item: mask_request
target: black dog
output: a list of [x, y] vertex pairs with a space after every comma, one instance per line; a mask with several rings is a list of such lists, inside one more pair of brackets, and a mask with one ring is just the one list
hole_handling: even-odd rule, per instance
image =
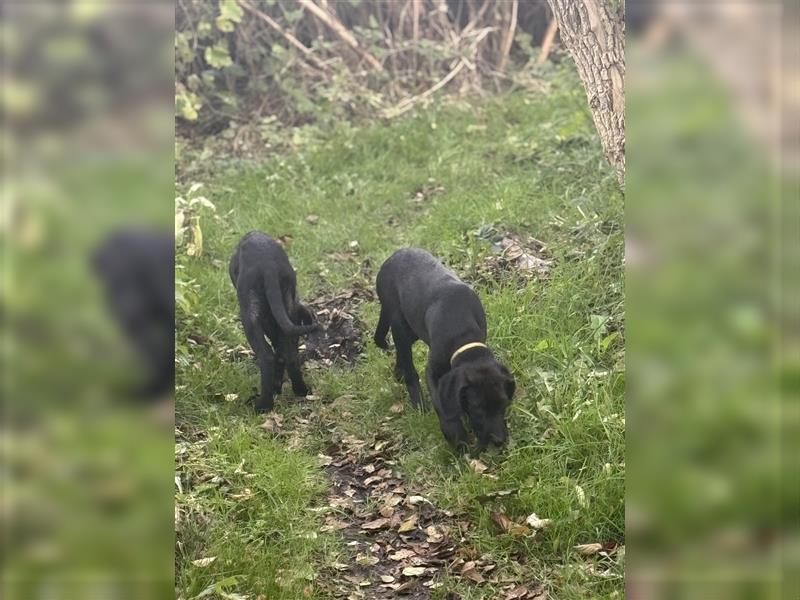
[[[237, 292], [241, 319], [248, 341], [256, 356], [261, 373], [261, 394], [256, 403], [256, 410], [268, 412], [273, 409], [273, 396], [281, 391], [285, 368], [290, 378], [294, 395], [307, 396], [309, 390], [301, 375], [298, 353], [298, 336], [309, 333], [318, 329], [308, 308], [300, 303], [297, 296], [296, 275], [284, 250], [278, 242], [261, 232], [251, 231], [242, 238], [230, 261], [229, 269], [230, 277]], [[272, 348], [266, 343], [265, 335], [269, 338]]]
[[170, 233], [143, 229], [128, 229], [111, 233], [92, 255], [91, 262], [95, 273], [104, 285], [109, 310], [126, 336], [143, 358], [146, 368], [146, 380], [135, 391], [137, 396], [156, 399], [174, 391], [175, 250], [173, 237]]
[[503, 446], [507, 439], [505, 415], [515, 389], [515, 382], [509, 371], [495, 359], [486, 345], [486, 320], [484, 310], [476, 293], [426, 251], [414, 248], [399, 249], [383, 264], [377, 277], [377, 292], [382, 306], [374, 341], [380, 348], [387, 349], [386, 336], [390, 326], [397, 354], [395, 376], [405, 383], [413, 405], [419, 407], [422, 403], [419, 378], [412, 361], [412, 344], [421, 338], [430, 348], [426, 374], [427, 383], [445, 438], [460, 451], [466, 446], [467, 435], [461, 420], [465, 415], [483, 450], [490, 443]]

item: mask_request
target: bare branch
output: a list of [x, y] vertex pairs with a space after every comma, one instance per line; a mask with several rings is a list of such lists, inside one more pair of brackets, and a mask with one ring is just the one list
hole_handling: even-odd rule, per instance
[[310, 0], [298, 0], [299, 4], [327, 26], [343, 41], [365, 60], [375, 69], [379, 71], [384, 71], [383, 67], [379, 61], [367, 51], [360, 47], [356, 39], [346, 28], [337, 17], [321, 8]]
[[549, 24], [544, 38], [539, 56], [537, 57], [536, 64], [539, 65], [543, 64], [547, 59], [553, 44], [558, 27], [557, 21], [554, 16]]
[[316, 67], [324, 71], [328, 71], [327, 66], [323, 63], [312, 53], [311, 49], [306, 46], [290, 33], [286, 31], [275, 21], [268, 15], [257, 8], [251, 5], [245, 0], [238, 0], [238, 3], [245, 9], [261, 19], [282, 36], [291, 45], [296, 48]]
[[429, 89], [421, 94], [406, 99], [401, 102], [394, 108], [385, 111], [384, 116], [388, 118], [394, 118], [406, 112], [419, 102], [429, 97], [443, 87], [455, 77], [467, 65], [462, 58], [453, 69], [442, 79]]
[[518, 6], [518, 0], [513, 0], [511, 11], [511, 15], [508, 29], [506, 31], [501, 44], [500, 55], [497, 65], [497, 70], [503, 72], [505, 69], [513, 41], [517, 24]]

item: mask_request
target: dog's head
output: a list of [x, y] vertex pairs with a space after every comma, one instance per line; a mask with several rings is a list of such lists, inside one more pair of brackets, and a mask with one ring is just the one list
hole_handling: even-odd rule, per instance
[[454, 368], [441, 379], [438, 386], [439, 414], [440, 422], [444, 435], [454, 447], [462, 449], [467, 445], [467, 435], [462, 421], [465, 417], [477, 439], [480, 451], [484, 449], [490, 444], [501, 446], [507, 442], [508, 433], [505, 420], [506, 412], [515, 391], [515, 380], [506, 367], [493, 359], [476, 363], [468, 363]]

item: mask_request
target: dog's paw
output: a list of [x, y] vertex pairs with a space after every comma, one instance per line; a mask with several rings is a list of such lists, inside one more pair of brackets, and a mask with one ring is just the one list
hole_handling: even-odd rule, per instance
[[304, 385], [302, 387], [298, 386], [297, 387], [293, 386], [293, 391], [294, 395], [299, 397], [303, 397], [307, 396], [311, 394], [311, 389]]
[[255, 408], [256, 412], [261, 413], [268, 413], [272, 411], [274, 407], [274, 401], [272, 397], [266, 398], [261, 397], [257, 397], [255, 401]]

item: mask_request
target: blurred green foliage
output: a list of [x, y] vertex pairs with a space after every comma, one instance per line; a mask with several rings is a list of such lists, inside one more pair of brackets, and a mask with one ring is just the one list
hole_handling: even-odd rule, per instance
[[669, 590], [675, 597], [781, 598], [781, 563], [780, 546], [782, 515], [800, 506], [797, 490], [781, 485], [780, 438], [782, 407], [774, 370], [780, 335], [772, 323], [779, 300], [775, 293], [780, 272], [771, 240], [780, 205], [780, 191], [773, 173], [736, 117], [731, 99], [709, 70], [689, 52], [673, 48], [661, 53], [629, 46], [627, 204], [626, 208], [628, 320], [627, 461], [628, 467], [627, 528], [631, 590]]

